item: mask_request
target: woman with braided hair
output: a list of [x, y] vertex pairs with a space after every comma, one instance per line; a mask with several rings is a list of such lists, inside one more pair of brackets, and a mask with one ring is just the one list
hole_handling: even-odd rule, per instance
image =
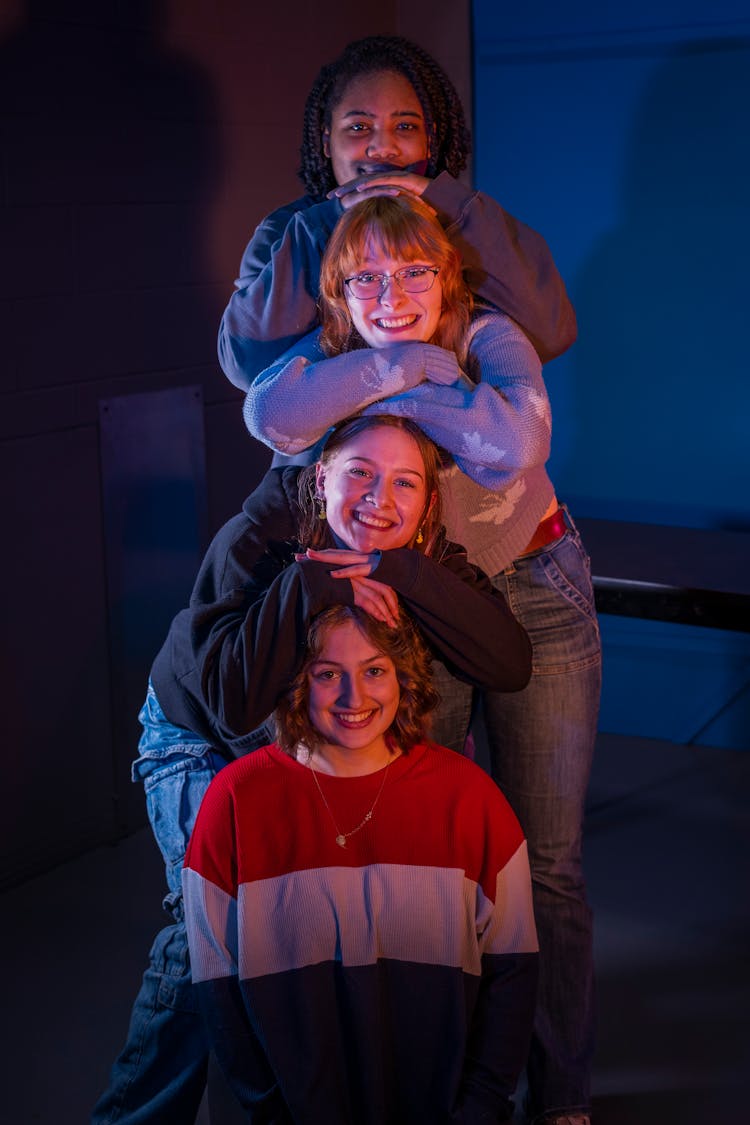
[[[372, 37], [349, 44], [340, 59], [322, 68], [306, 102], [303, 130], [300, 176], [312, 198], [325, 198], [342, 183], [320, 142], [330, 128], [332, 111], [340, 102], [347, 86], [363, 75], [382, 72], [386, 61], [388, 69], [403, 76], [411, 85], [423, 111], [426, 136], [433, 139], [426, 157], [419, 161], [420, 168], [412, 168], [431, 180], [444, 171], [456, 179], [465, 168], [471, 148], [470, 136], [465, 122], [463, 108], [455, 88], [435, 61], [418, 46], [396, 37]], [[377, 174], [375, 168], [368, 174]]]
[[307, 194], [271, 213], [259, 224], [244, 253], [235, 291], [223, 315], [219, 333], [219, 358], [226, 376], [244, 390], [280, 353], [317, 325], [318, 279], [322, 254], [342, 211], [370, 193], [419, 195], [432, 208], [461, 257], [466, 283], [480, 299], [512, 317], [529, 337], [543, 362], [563, 353], [576, 338], [575, 314], [544, 238], [509, 214], [486, 194], [470, 190], [458, 181], [472, 147], [461, 102], [448, 76], [422, 48], [400, 37], [375, 36], [350, 43], [337, 60], [322, 68], [306, 101], [300, 173]]

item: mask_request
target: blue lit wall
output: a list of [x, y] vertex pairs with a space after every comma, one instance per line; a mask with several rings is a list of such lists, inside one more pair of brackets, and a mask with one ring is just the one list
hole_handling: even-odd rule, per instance
[[[665, 0], [621, 6], [621, 15], [590, 1], [561, 5], [543, 0], [529, 9], [490, 0], [474, 0], [475, 133], [475, 183], [547, 236], [579, 316], [579, 343], [546, 369], [555, 422], [551, 470], [560, 495], [581, 516], [750, 531], [750, 381], [748, 377], [748, 265], [750, 253], [750, 8], [737, 0], [720, 0], [712, 5]], [[612, 619], [603, 621], [606, 659], [602, 728], [729, 745], [749, 744], [750, 643], [746, 637]], [[675, 701], [705, 697], [710, 695], [688, 736]], [[642, 672], [653, 662], [661, 673], [647, 691]]]

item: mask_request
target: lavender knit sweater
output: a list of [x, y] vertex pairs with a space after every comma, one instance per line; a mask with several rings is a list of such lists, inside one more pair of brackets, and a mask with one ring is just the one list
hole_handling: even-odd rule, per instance
[[244, 415], [249, 432], [282, 455], [295, 455], [295, 461], [314, 459], [323, 438], [335, 423], [360, 411], [369, 414], [396, 414], [409, 417], [454, 460], [444, 473], [443, 494], [448, 537], [464, 545], [471, 561], [490, 575], [498, 573], [525, 549], [555, 493], [545, 467], [550, 451], [551, 415], [539, 359], [528, 339], [511, 319], [496, 312], [482, 312], [472, 321], [466, 340], [463, 372], [454, 354], [434, 345], [411, 342], [377, 350], [364, 348], [327, 359], [320, 350], [317, 332], [309, 335], [258, 376], [246, 397]]

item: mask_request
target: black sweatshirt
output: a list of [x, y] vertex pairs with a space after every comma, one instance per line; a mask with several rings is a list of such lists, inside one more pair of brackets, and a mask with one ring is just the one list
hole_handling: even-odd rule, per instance
[[[333, 604], [354, 604], [351, 582], [330, 577], [331, 564], [293, 558], [299, 551], [297, 485], [300, 467], [272, 468], [238, 514], [216, 534], [201, 565], [188, 608], [177, 614], [152, 668], [151, 679], [163, 711], [172, 723], [201, 735], [229, 759], [246, 752], [249, 734], [272, 713], [278, 698], [301, 668], [310, 620]], [[456, 677], [485, 690], [521, 691], [531, 675], [531, 644], [525, 631], [512, 615], [506, 602], [484, 574], [469, 563], [462, 547], [444, 540], [437, 559], [405, 547], [384, 552], [372, 577], [394, 589], [434, 654]]]

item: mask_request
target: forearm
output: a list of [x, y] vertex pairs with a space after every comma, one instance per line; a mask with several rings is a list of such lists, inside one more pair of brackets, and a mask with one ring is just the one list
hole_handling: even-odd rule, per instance
[[506, 317], [493, 313], [478, 318], [471, 327], [466, 363], [470, 378], [451, 386], [439, 386], [426, 382], [379, 405], [377, 411], [409, 416], [440, 446], [452, 455], [459, 468], [479, 484], [494, 491], [507, 491], [521, 473], [545, 464], [550, 452], [551, 414], [540, 362], [529, 342], [518, 327]]
[[259, 584], [234, 593], [219, 603], [201, 607], [193, 612], [179, 633], [188, 649], [180, 661], [192, 669], [184, 681], [186, 689], [196, 696], [199, 707], [208, 714], [220, 739], [228, 743], [250, 732], [272, 712], [280, 695], [297, 675], [304, 654], [309, 623], [316, 614], [332, 604], [353, 604], [352, 583], [333, 580], [324, 565], [304, 560], [286, 567], [264, 591]]
[[340, 204], [335, 200], [272, 216], [259, 226], [246, 250], [236, 287], [223, 316], [219, 330], [218, 349], [221, 366], [228, 378], [238, 387], [246, 389], [263, 369], [318, 323], [317, 302], [321, 258], [329, 237], [341, 212]]
[[480, 192], [469, 191], [445, 172], [430, 184], [424, 194], [425, 201], [435, 208], [448, 236], [461, 254], [466, 279], [472, 291], [519, 323], [532, 342], [544, 363], [563, 353], [575, 340], [577, 333], [575, 313], [548, 246], [542, 236], [512, 216], [490, 197]]
[[[481, 958], [481, 975], [470, 1027], [462, 1080], [463, 1099], [467, 1104], [488, 1107], [495, 1105], [503, 1112], [527, 1058], [535, 1011], [538, 974], [538, 945], [534, 916], [527, 846], [518, 823], [505, 798], [499, 791], [494, 791], [486, 809], [486, 850], [488, 877], [483, 884], [491, 893], [485, 898], [480, 897], [478, 929]], [[520, 840], [514, 851], [508, 856], [508, 841], [513, 834]]]
[[484, 690], [515, 691], [525, 688], [531, 674], [531, 646], [527, 633], [512, 614], [504, 598], [491, 585], [484, 574], [468, 564], [463, 554], [452, 557], [447, 565], [404, 548], [384, 553], [372, 577], [394, 588], [435, 653], [457, 677]]
[[202, 1018], [211, 1047], [233, 1093], [242, 1107], [249, 1112], [258, 1113], [261, 1107], [270, 1115], [263, 1119], [277, 1123], [291, 1121], [280, 1090], [260, 1044], [251, 1027], [244, 1005], [237, 976], [203, 982], [195, 986]]
[[376, 350], [365, 347], [328, 359], [322, 355], [316, 337], [309, 337], [261, 374], [246, 396], [243, 415], [249, 432], [278, 452], [295, 454], [312, 446], [324, 436], [333, 425], [372, 404], [375, 413], [379, 402], [416, 386], [426, 379], [449, 383], [458, 380], [460, 372], [455, 356], [441, 348], [416, 342]]
[[519, 393], [504, 396], [485, 385], [469, 390], [462, 387], [437, 387], [430, 384], [423, 384], [411, 391], [376, 404], [363, 412], [367, 414], [381, 413], [405, 416], [416, 422], [429, 438], [451, 455], [459, 469], [482, 486], [493, 491], [506, 491], [520, 474], [530, 467], [545, 463], [549, 455], [549, 427], [539, 423], [538, 415], [534, 418], [532, 426], [520, 426], [519, 421], [529, 396], [527, 390], [519, 388]]
[[471, 1026], [464, 1068], [459, 1106], [459, 1121], [468, 1123], [507, 1119], [512, 1113], [511, 1098], [527, 1059], [534, 1014], [538, 972], [538, 956], [534, 953], [519, 954], [483, 959], [483, 973]]
[[267, 472], [255, 490], [244, 502], [242, 512], [223, 526], [212, 542], [203, 560], [190, 600], [191, 609], [213, 603], [259, 581], [267, 587], [280, 571], [279, 544], [288, 544], [295, 540], [298, 524], [297, 492], [298, 470], [273, 469]]
[[249, 1020], [238, 977], [238, 949], [237, 888], [214, 882], [216, 869], [228, 872], [235, 861], [234, 821], [231, 808], [225, 805], [217, 817], [215, 789], [209, 789], [198, 816], [188, 851], [188, 861], [183, 873], [185, 916], [195, 994], [208, 1039], [235, 1095], [246, 1110], [261, 1103], [284, 1110], [284, 1106], [273, 1073]]

